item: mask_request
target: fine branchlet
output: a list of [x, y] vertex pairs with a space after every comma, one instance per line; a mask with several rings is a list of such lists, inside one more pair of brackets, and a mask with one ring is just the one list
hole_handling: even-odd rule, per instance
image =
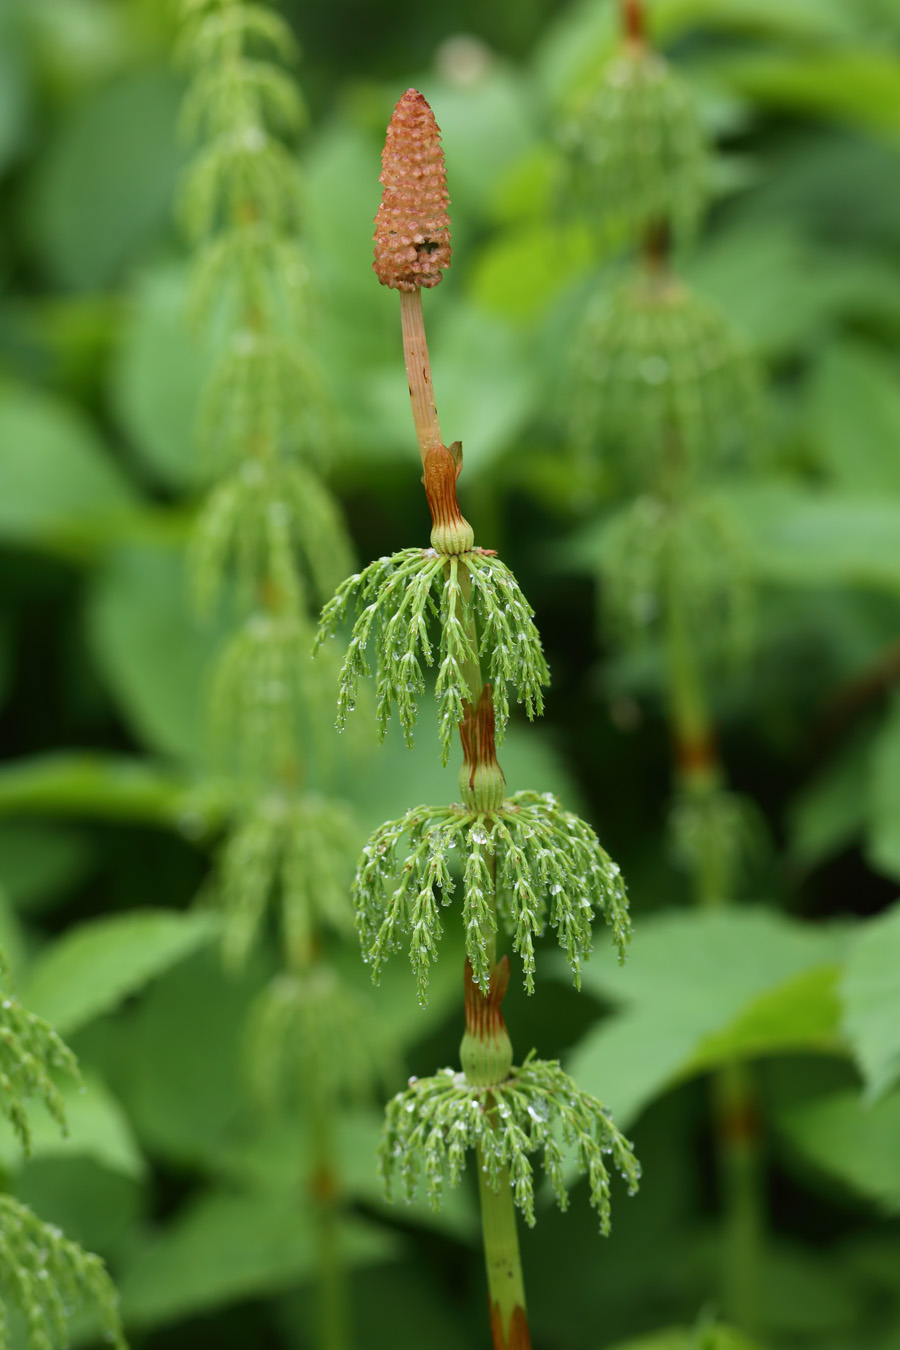
[[593, 227], [622, 236], [638, 236], [649, 226], [668, 220], [680, 233], [689, 234], [696, 226], [710, 190], [708, 153], [693, 94], [664, 59], [641, 40], [628, 39], [600, 73], [597, 85], [586, 93], [563, 134], [571, 153], [573, 194], [590, 214]]
[[758, 442], [760, 431], [760, 377], [756, 365], [726, 317], [665, 270], [638, 272], [609, 295], [602, 292], [589, 310], [575, 344], [574, 379], [571, 404], [573, 438], [584, 454], [613, 456], [632, 483], [652, 482], [676, 491], [687, 475], [732, 467]]
[[271, 981], [253, 1006], [247, 1029], [245, 1064], [249, 1084], [256, 1100], [265, 1108], [318, 1110], [330, 1114], [340, 1102], [369, 1102], [380, 1084], [388, 1082], [397, 1067], [367, 1000], [323, 961], [304, 970], [281, 974]]
[[308, 590], [319, 601], [332, 590], [338, 576], [345, 574], [351, 560], [340, 518], [332, 497], [315, 475], [297, 462], [248, 461], [234, 475], [221, 481], [212, 491], [201, 512], [192, 540], [191, 573], [198, 610], [207, 615], [215, 608], [229, 572], [234, 578], [240, 607], [248, 612], [260, 606], [259, 580], [264, 576], [282, 608], [293, 614], [308, 611]]
[[11, 995], [5, 994], [0, 1001], [0, 1108], [10, 1121], [26, 1152], [30, 1152], [31, 1136], [24, 1099], [31, 1097], [39, 1097], [62, 1130], [66, 1129], [62, 1098], [52, 1076], [54, 1071], [60, 1071], [80, 1082], [80, 1077], [75, 1056], [53, 1029], [43, 1019], [28, 1011]]
[[765, 823], [757, 805], [752, 799], [715, 784], [706, 792], [683, 790], [676, 796], [670, 811], [669, 830], [674, 861], [691, 877], [704, 870], [721, 881], [722, 893], [719, 900], [733, 899], [734, 888], [768, 852], [769, 841]]
[[321, 449], [329, 430], [328, 414], [320, 377], [310, 356], [299, 344], [276, 333], [243, 329], [236, 332], [219, 357], [203, 396], [198, 436], [207, 459], [220, 471], [228, 471], [247, 460], [301, 452], [305, 459], [321, 459]]
[[579, 988], [581, 963], [591, 951], [593, 915], [600, 912], [610, 925], [621, 957], [630, 934], [626, 892], [619, 869], [602, 848], [592, 828], [573, 814], [562, 810], [552, 794], [516, 793], [492, 813], [476, 811], [461, 805], [413, 808], [402, 819], [381, 825], [365, 846], [353, 889], [364, 958], [371, 963], [376, 980], [388, 955], [400, 949], [405, 936], [422, 1003], [426, 999], [429, 969], [442, 933], [440, 907], [449, 904], [456, 887], [451, 867], [455, 860], [462, 875], [462, 916], [467, 952], [477, 984], [485, 985], [490, 975], [489, 939], [501, 922], [522, 959], [526, 988], [533, 994], [535, 965], [534, 939], [542, 934], [549, 920], [568, 959]]
[[252, 48], [266, 51], [282, 60], [294, 60], [297, 54], [297, 45], [290, 28], [283, 18], [265, 5], [245, 0], [180, 0], [184, 18], [179, 50], [185, 64], [199, 68], [222, 63], [233, 56], [235, 51], [243, 52]]
[[529, 1058], [502, 1083], [488, 1087], [473, 1086], [463, 1073], [448, 1068], [431, 1078], [410, 1080], [410, 1086], [388, 1104], [380, 1154], [381, 1169], [389, 1198], [397, 1191], [408, 1202], [414, 1198], [423, 1173], [431, 1206], [440, 1209], [445, 1185], [456, 1186], [464, 1169], [467, 1149], [478, 1149], [490, 1188], [498, 1192], [508, 1169], [515, 1202], [530, 1227], [535, 1221], [532, 1155], [542, 1151], [544, 1169], [562, 1210], [569, 1204], [565, 1176], [565, 1149], [572, 1149], [577, 1170], [589, 1178], [591, 1204], [599, 1215], [602, 1233], [610, 1230], [610, 1177], [607, 1158], [624, 1179], [630, 1195], [636, 1192], [641, 1172], [628, 1140], [619, 1133], [604, 1106], [580, 1090], [557, 1062]]
[[701, 633], [704, 652], [737, 659], [746, 653], [750, 645], [754, 610], [751, 566], [740, 529], [727, 505], [713, 495], [695, 496], [673, 502], [650, 496], [642, 496], [620, 510], [605, 526], [599, 569], [606, 611], [624, 638], [632, 638], [657, 627], [666, 610], [669, 595], [676, 586], [694, 631]]
[[[426, 690], [422, 661], [431, 667], [436, 656], [429, 634], [430, 620], [437, 619], [440, 626], [436, 688], [443, 764], [447, 763], [457, 727], [463, 719], [466, 704], [477, 702], [481, 688], [472, 688], [467, 672], [481, 656], [493, 688], [499, 743], [509, 716], [508, 682], [530, 718], [543, 712], [542, 686], [549, 682], [549, 674], [531, 609], [508, 568], [494, 556], [477, 548], [451, 557], [433, 550], [412, 548], [378, 560], [343, 584], [323, 611], [316, 647], [345, 620], [351, 602], [362, 608], [351, 635], [340, 678], [337, 726], [342, 729], [355, 704], [360, 677], [370, 676], [369, 652], [374, 649], [378, 728], [382, 738], [395, 705], [408, 744], [412, 744], [418, 697]], [[478, 631], [477, 648], [471, 633]]]
[[182, 196], [182, 218], [187, 235], [198, 244], [241, 216], [248, 202], [278, 231], [288, 231], [296, 225], [300, 217], [302, 192], [295, 161], [285, 146], [259, 125], [239, 125], [220, 135], [197, 155], [188, 173]]
[[[294, 236], [284, 236], [260, 219], [225, 229], [205, 246], [198, 255], [190, 282], [188, 316], [195, 327], [217, 324], [224, 331], [240, 330], [249, 314], [253, 316], [262, 331], [299, 329], [309, 316], [312, 279], [305, 255]], [[315, 388], [314, 377], [306, 373], [303, 383]]]
[[[11, 1304], [23, 1317], [28, 1350], [61, 1350], [70, 1344], [68, 1320], [76, 1309], [86, 1305], [94, 1307], [104, 1328], [104, 1339], [118, 1350], [126, 1350], [118, 1307], [118, 1296], [101, 1259], [65, 1238], [59, 1229], [43, 1223], [25, 1206], [9, 1195], [0, 1195], [0, 1283], [3, 1304]], [[9, 1329], [4, 1312], [0, 1307], [0, 1345], [9, 1345]]]
[[197, 60], [195, 73], [181, 109], [181, 122], [184, 133], [190, 139], [212, 139], [242, 123], [247, 126], [268, 125], [283, 133], [297, 133], [306, 120], [306, 109], [296, 82], [273, 62], [245, 57], [238, 62], [215, 63]]
[[212, 725], [223, 759], [241, 767], [250, 778], [282, 779], [295, 763], [298, 729], [307, 727], [310, 708], [321, 697], [320, 682], [310, 660], [312, 633], [304, 616], [298, 614], [257, 611], [229, 639], [215, 673], [212, 694]]
[[353, 930], [353, 914], [349, 894], [353, 852], [357, 835], [350, 812], [342, 802], [309, 794], [298, 797], [274, 790], [254, 801], [252, 809], [239, 818], [219, 857], [216, 897], [225, 917], [223, 943], [225, 958], [233, 966], [241, 966], [258, 939], [270, 904], [278, 908], [282, 943], [290, 966], [308, 965], [319, 933], [324, 927], [345, 936]]

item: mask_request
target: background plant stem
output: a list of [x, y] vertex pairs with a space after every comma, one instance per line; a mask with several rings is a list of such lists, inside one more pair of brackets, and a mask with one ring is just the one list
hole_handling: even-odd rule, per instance
[[[719, 1179], [724, 1215], [721, 1283], [724, 1311], [731, 1320], [752, 1336], [758, 1330], [761, 1316], [762, 1268], [765, 1234], [764, 1179], [753, 1078], [748, 1067], [734, 1062], [713, 1075], [711, 1093]], [[691, 636], [676, 564], [669, 568], [670, 581], [666, 609], [666, 650], [669, 703], [676, 776], [680, 790], [697, 798], [708, 797], [721, 789], [725, 771], [716, 750], [714, 727], [706, 698], [695, 645]], [[733, 877], [727, 875], [720, 850], [708, 850], [696, 860], [691, 878], [696, 905], [707, 909], [729, 905], [733, 897]]]

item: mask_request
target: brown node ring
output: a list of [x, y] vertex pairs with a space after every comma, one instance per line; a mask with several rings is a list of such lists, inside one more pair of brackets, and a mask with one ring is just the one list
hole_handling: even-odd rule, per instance
[[462, 514], [457, 499], [456, 484], [462, 465], [462, 450], [460, 442], [454, 442], [449, 448], [443, 445], [432, 448], [425, 454], [423, 481], [433, 523], [431, 545], [441, 554], [454, 555], [469, 552], [474, 544], [474, 531]]
[[498, 1035], [507, 1033], [501, 1005], [510, 981], [510, 964], [508, 956], [504, 954], [495, 966], [491, 975], [487, 994], [474, 982], [472, 965], [467, 957], [465, 965], [464, 989], [465, 1005], [465, 1027], [468, 1034], [482, 1041], [494, 1040]]

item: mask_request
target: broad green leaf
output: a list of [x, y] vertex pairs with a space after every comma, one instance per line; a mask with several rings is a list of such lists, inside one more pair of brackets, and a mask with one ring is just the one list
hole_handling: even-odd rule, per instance
[[900, 1213], [900, 1150], [896, 1144], [900, 1135], [900, 1095], [892, 1094], [873, 1106], [865, 1106], [856, 1092], [842, 1092], [793, 1107], [779, 1114], [777, 1124], [779, 1130], [802, 1156], [819, 1170], [893, 1214]]
[[12, 762], [0, 769], [0, 816], [21, 814], [149, 823], [180, 826], [186, 834], [203, 833], [216, 813], [211, 796], [208, 801], [192, 790], [185, 781], [142, 760], [113, 755], [60, 753], [43, 755]]
[[893, 142], [900, 141], [900, 66], [891, 52], [874, 48], [828, 49], [817, 46], [799, 55], [761, 54], [716, 62], [715, 75], [734, 90], [758, 103], [830, 120], [839, 120], [885, 135]]
[[842, 970], [837, 965], [827, 965], [797, 974], [749, 1003], [729, 1025], [703, 1038], [683, 1071], [686, 1075], [713, 1069], [736, 1060], [775, 1054], [800, 1052], [839, 1053], [845, 1045], [840, 1035], [841, 1007], [837, 989]]
[[896, 880], [900, 880], [900, 697], [895, 695], [885, 720], [877, 733], [871, 756], [868, 798], [868, 824], [865, 843], [865, 853], [870, 865]]
[[878, 497], [848, 499], [845, 495], [808, 490], [785, 483], [761, 482], [723, 491], [720, 495], [743, 528], [754, 569], [760, 577], [784, 583], [815, 585], [847, 584], [874, 587], [894, 593], [900, 592], [900, 551], [895, 547], [900, 527], [900, 501]]
[[143, 68], [96, 92], [90, 100], [77, 103], [71, 116], [61, 120], [54, 140], [40, 161], [34, 177], [30, 201], [32, 242], [51, 275], [63, 285], [87, 290], [108, 285], [133, 260], [161, 228], [169, 230], [177, 176], [184, 153], [175, 131], [181, 90], [169, 72]]
[[180, 761], [203, 762], [209, 738], [207, 707], [210, 675], [215, 649], [214, 633], [201, 627], [191, 612], [183, 556], [175, 549], [136, 545], [115, 551], [98, 581], [89, 607], [89, 635], [98, 664], [137, 736], [150, 746]]
[[220, 950], [206, 947], [171, 969], [150, 987], [138, 1005], [106, 1023], [112, 1038], [110, 1073], [146, 1152], [202, 1174], [233, 1173], [220, 1160], [234, 1148], [238, 1122], [246, 1108], [241, 1051], [250, 1005], [261, 987], [260, 971], [253, 969], [239, 979], [225, 973]]
[[[88, 1157], [105, 1168], [136, 1179], [142, 1178], [146, 1170], [145, 1162], [136, 1142], [130, 1125], [118, 1101], [99, 1078], [86, 1073], [83, 1088], [69, 1084], [62, 1087], [67, 1127], [65, 1135], [42, 1105], [36, 1105], [30, 1113], [32, 1132], [32, 1157], [36, 1159]], [[19, 1140], [5, 1119], [0, 1125], [0, 1160], [5, 1168], [12, 1172], [24, 1163]]]
[[704, 1325], [694, 1328], [674, 1328], [652, 1334], [648, 1336], [616, 1343], [610, 1350], [759, 1350], [758, 1343], [750, 1340], [738, 1331], [724, 1326]]
[[[390, 1205], [384, 1198], [383, 1184], [378, 1174], [377, 1157], [383, 1122], [383, 1112], [374, 1106], [367, 1110], [346, 1111], [334, 1124], [333, 1135], [336, 1168], [343, 1194], [376, 1209], [388, 1222], [395, 1219], [446, 1234], [469, 1244], [478, 1237], [480, 1227], [475, 1192], [465, 1185], [447, 1189], [440, 1211], [435, 1213], [422, 1192], [412, 1204]], [[308, 1184], [313, 1162], [308, 1122], [294, 1120], [271, 1123], [254, 1138], [223, 1149], [216, 1157], [222, 1177], [242, 1188], [283, 1193], [287, 1187], [299, 1195]]]
[[471, 273], [471, 287], [474, 298], [488, 313], [500, 315], [512, 321], [527, 323], [535, 320], [560, 293], [586, 274], [596, 253], [596, 243], [587, 227], [577, 221], [563, 225], [541, 221], [503, 232], [479, 251]]
[[32, 968], [22, 1001], [50, 1023], [66, 1037], [95, 1018], [117, 1006], [122, 1000], [215, 937], [219, 926], [215, 916], [205, 913], [178, 914], [165, 911], [138, 911], [91, 920], [64, 934], [39, 956]]
[[[319, 1235], [313, 1210], [299, 1203], [296, 1195], [241, 1195], [210, 1192], [179, 1215], [168, 1229], [145, 1241], [123, 1271], [119, 1284], [126, 1322], [151, 1327], [252, 1297], [269, 1295], [313, 1278], [318, 1266]], [[346, 1218], [341, 1222], [338, 1235], [340, 1249], [347, 1265], [367, 1264], [389, 1258], [396, 1249], [396, 1238], [388, 1231], [363, 1220]]]
[[29, 911], [42, 909], [56, 901], [61, 894], [81, 881], [89, 868], [93, 852], [87, 837], [72, 828], [29, 821], [0, 824], [0, 882], [18, 909]]
[[870, 1102], [882, 1096], [900, 1078], [900, 903], [895, 903], [890, 909], [862, 924], [849, 950], [842, 990], [844, 1005], [844, 1029], [865, 1078], [867, 1098]]
[[42, 1220], [60, 1228], [69, 1235], [77, 1235], [77, 1240], [88, 1250], [103, 1252], [122, 1250], [130, 1241], [139, 1224], [144, 1204], [145, 1179], [127, 1175], [118, 1169], [114, 1171], [82, 1153], [75, 1159], [65, 1156], [32, 1159], [16, 1174], [12, 1188], [17, 1198], [41, 1216]]
[[[823, 328], [842, 316], [855, 317], [861, 313], [882, 316], [886, 322], [893, 322], [900, 288], [896, 275], [869, 252], [830, 249], [811, 242], [809, 234], [784, 218], [786, 211], [772, 212], [758, 218], [737, 218], [733, 226], [718, 233], [685, 263], [685, 274], [702, 294], [717, 302], [753, 346], [772, 358], [789, 358], [800, 352], [819, 355]], [[810, 273], [816, 274], [816, 285], [809, 284]]]
[[847, 848], [862, 832], [866, 822], [871, 750], [870, 737], [855, 738], [832, 757], [822, 774], [810, 784], [792, 804], [789, 815], [790, 854], [794, 862], [804, 868], [814, 867]]
[[866, 348], [859, 344], [841, 344], [828, 347], [815, 372], [809, 393], [808, 416], [813, 453], [838, 487], [851, 497], [900, 496], [900, 455], [890, 453], [889, 447], [900, 444], [900, 390], [894, 365], [881, 356], [875, 348]]
[[134, 500], [132, 491], [93, 429], [71, 407], [43, 393], [21, 387], [0, 387], [0, 440], [4, 448], [0, 461], [0, 539], [40, 544], [49, 542], [61, 534], [72, 533], [98, 519], [124, 515]]
[[838, 0], [729, 0], [726, 6], [716, 0], [659, 0], [653, 11], [654, 29], [663, 40], [695, 27], [760, 36], [810, 38], [845, 37], [860, 29], [855, 16]]
[[111, 373], [111, 398], [119, 422], [144, 463], [158, 480], [181, 489], [197, 480], [201, 469], [196, 437], [199, 402], [208, 363], [202, 342], [188, 330], [184, 272], [167, 269], [145, 275], [136, 290]]
[[[745, 908], [716, 912], [675, 912], [643, 920], [624, 969], [617, 967], [603, 948], [597, 951], [583, 973], [584, 988], [623, 1007], [584, 1037], [571, 1057], [570, 1070], [580, 1085], [611, 1106], [619, 1126], [627, 1126], [655, 1096], [683, 1077], [720, 1060], [719, 1055], [780, 1052], [792, 1035], [805, 1046], [811, 1034], [817, 1049], [828, 1035], [832, 1008], [827, 991], [813, 981], [814, 1011], [806, 1012], [802, 984], [798, 990], [792, 981], [833, 962], [841, 946], [841, 935], [792, 920], [770, 910]], [[794, 1018], [793, 1031], [778, 1024], [781, 1014]]]

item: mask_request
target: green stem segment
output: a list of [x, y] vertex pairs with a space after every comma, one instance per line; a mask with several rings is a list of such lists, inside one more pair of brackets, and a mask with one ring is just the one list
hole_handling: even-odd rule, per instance
[[[722, 1286], [724, 1307], [729, 1318], [751, 1336], [758, 1330], [765, 1228], [763, 1168], [753, 1075], [745, 1064], [725, 1064], [712, 1078], [712, 1101], [720, 1183], [723, 1198], [725, 1237], [722, 1248]], [[724, 772], [715, 744], [714, 728], [689, 627], [676, 561], [671, 559], [666, 609], [666, 647], [670, 712], [677, 780], [683, 792], [698, 799], [711, 797], [723, 788]], [[734, 878], [724, 873], [721, 850], [708, 850], [696, 862], [692, 880], [696, 904], [706, 909], [729, 903]]]
[[316, 1110], [313, 1128], [313, 1164], [310, 1182], [311, 1196], [315, 1210], [318, 1246], [318, 1344], [325, 1350], [347, 1350], [351, 1342], [349, 1321], [346, 1273], [340, 1247], [339, 1221], [340, 1217], [340, 1202], [333, 1155], [333, 1123], [330, 1113], [321, 1102]]
[[[503, 1167], [495, 1190], [490, 1183], [483, 1152], [480, 1146], [476, 1152], [492, 1336], [494, 1350], [531, 1350], [514, 1202], [508, 1169]], [[510, 966], [506, 955], [493, 968], [489, 985], [486, 991], [474, 984], [470, 962], [466, 961], [465, 982], [465, 1032], [460, 1049], [460, 1059], [467, 1081], [476, 1086], [490, 1089], [507, 1081], [513, 1063], [513, 1051], [500, 1007], [509, 982]], [[496, 1126], [496, 1110], [492, 1092], [485, 1095], [486, 1109], [492, 1126]]]
[[525, 1297], [514, 1205], [508, 1169], [502, 1170], [498, 1192], [493, 1191], [487, 1180], [481, 1149], [477, 1154], [482, 1227], [486, 1262], [493, 1350], [530, 1350], [531, 1344], [525, 1308]]

